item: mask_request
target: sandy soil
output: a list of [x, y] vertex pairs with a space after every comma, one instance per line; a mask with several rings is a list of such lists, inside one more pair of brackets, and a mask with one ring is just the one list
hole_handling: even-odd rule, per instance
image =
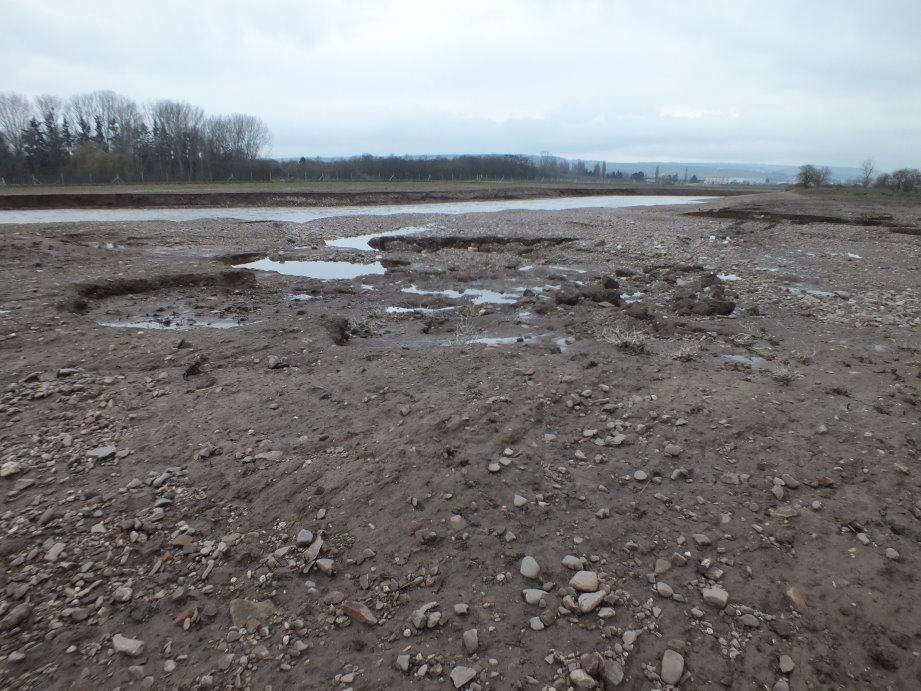
[[[0, 687], [33, 689], [136, 688], [366, 689], [389, 688], [917, 688], [921, 681], [921, 584], [917, 577], [921, 531], [921, 237], [904, 230], [921, 227], [921, 205], [782, 193], [720, 200], [697, 208], [734, 211], [690, 216], [691, 207], [328, 219], [305, 224], [217, 222], [7, 226], [0, 229], [0, 490], [3, 498], [0, 583]], [[377, 241], [387, 272], [337, 282], [232, 268], [257, 259], [312, 260], [374, 262], [376, 252], [324, 246], [327, 239], [397, 230], [423, 226], [420, 235]]]

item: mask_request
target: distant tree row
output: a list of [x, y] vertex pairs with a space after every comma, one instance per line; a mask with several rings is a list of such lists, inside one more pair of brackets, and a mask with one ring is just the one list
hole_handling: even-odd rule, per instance
[[141, 107], [131, 98], [109, 91], [97, 91], [64, 99], [54, 96], [41, 96], [31, 100], [17, 93], [0, 93], [0, 175], [6, 182], [79, 182], [209, 180], [250, 173], [272, 163], [259, 160], [270, 142], [269, 130], [259, 118], [244, 114], [207, 116], [201, 108], [185, 102], [158, 100]]
[[642, 171], [629, 174], [618, 171], [608, 173], [604, 162], [595, 163], [590, 166], [583, 160], [572, 161], [547, 155], [532, 157], [517, 155], [472, 155], [425, 157], [374, 156], [366, 154], [356, 157], [337, 159], [304, 158], [281, 163], [278, 175], [290, 178], [312, 179], [389, 180], [473, 180], [481, 179], [498, 180], [552, 180], [598, 178], [621, 181], [645, 182], [646, 176]]
[[[899, 192], [909, 192], [921, 190], [921, 171], [915, 168], [907, 168], [899, 169], [890, 173], [884, 173], [874, 177], [875, 165], [872, 159], [865, 159], [860, 166], [861, 174], [857, 182], [860, 186], [867, 188], [871, 186], [888, 189]], [[796, 184], [803, 187], [822, 187], [831, 184], [831, 172], [829, 168], [808, 164], [800, 167], [796, 177]]]

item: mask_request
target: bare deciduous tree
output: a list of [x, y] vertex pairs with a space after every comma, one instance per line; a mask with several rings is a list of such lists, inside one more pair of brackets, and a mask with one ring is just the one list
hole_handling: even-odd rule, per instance
[[809, 164], [807, 164], [800, 167], [796, 177], [797, 184], [804, 187], [822, 187], [829, 183], [831, 176], [831, 170], [827, 167], [819, 167]]
[[875, 171], [874, 161], [870, 158], [866, 158], [861, 165], [861, 183], [864, 188], [868, 188], [873, 180], [873, 175]]
[[23, 150], [23, 134], [27, 127], [32, 116], [32, 108], [28, 100], [20, 94], [9, 92], [11, 93], [0, 93], [0, 132], [3, 136], [3, 140], [8, 143], [16, 155], [21, 155]]

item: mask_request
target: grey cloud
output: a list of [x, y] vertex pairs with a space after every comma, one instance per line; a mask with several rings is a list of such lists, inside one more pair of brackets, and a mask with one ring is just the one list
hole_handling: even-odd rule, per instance
[[261, 116], [273, 131], [275, 156], [375, 153], [551, 152], [612, 160], [717, 160], [854, 165], [870, 154], [884, 167], [917, 165], [921, 144], [921, 56], [914, 33], [921, 24], [921, 3], [909, 0], [797, 2], [740, 0], [634, 3], [585, 0], [571, 3], [528, 1], [442, 3], [425, 0], [382, 0], [378, 2], [184, 2], [130, 3], [8, 0], [5, 4], [0, 90], [61, 94], [109, 88], [143, 101], [159, 97], [186, 99], [214, 112], [243, 111]]

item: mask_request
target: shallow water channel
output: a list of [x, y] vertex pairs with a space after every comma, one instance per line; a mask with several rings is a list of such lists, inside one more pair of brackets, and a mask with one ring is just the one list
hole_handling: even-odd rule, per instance
[[188, 221], [207, 219], [232, 219], [248, 221], [279, 221], [302, 223], [324, 218], [350, 216], [380, 216], [406, 214], [446, 214], [450, 215], [515, 210], [545, 210], [550, 211], [580, 208], [616, 208], [697, 203], [711, 199], [706, 197], [642, 195], [612, 195], [608, 196], [573, 197], [518, 200], [498, 200], [384, 205], [316, 207], [241, 207], [187, 208], [99, 209], [0, 210], [0, 224], [15, 224], [71, 222]]

